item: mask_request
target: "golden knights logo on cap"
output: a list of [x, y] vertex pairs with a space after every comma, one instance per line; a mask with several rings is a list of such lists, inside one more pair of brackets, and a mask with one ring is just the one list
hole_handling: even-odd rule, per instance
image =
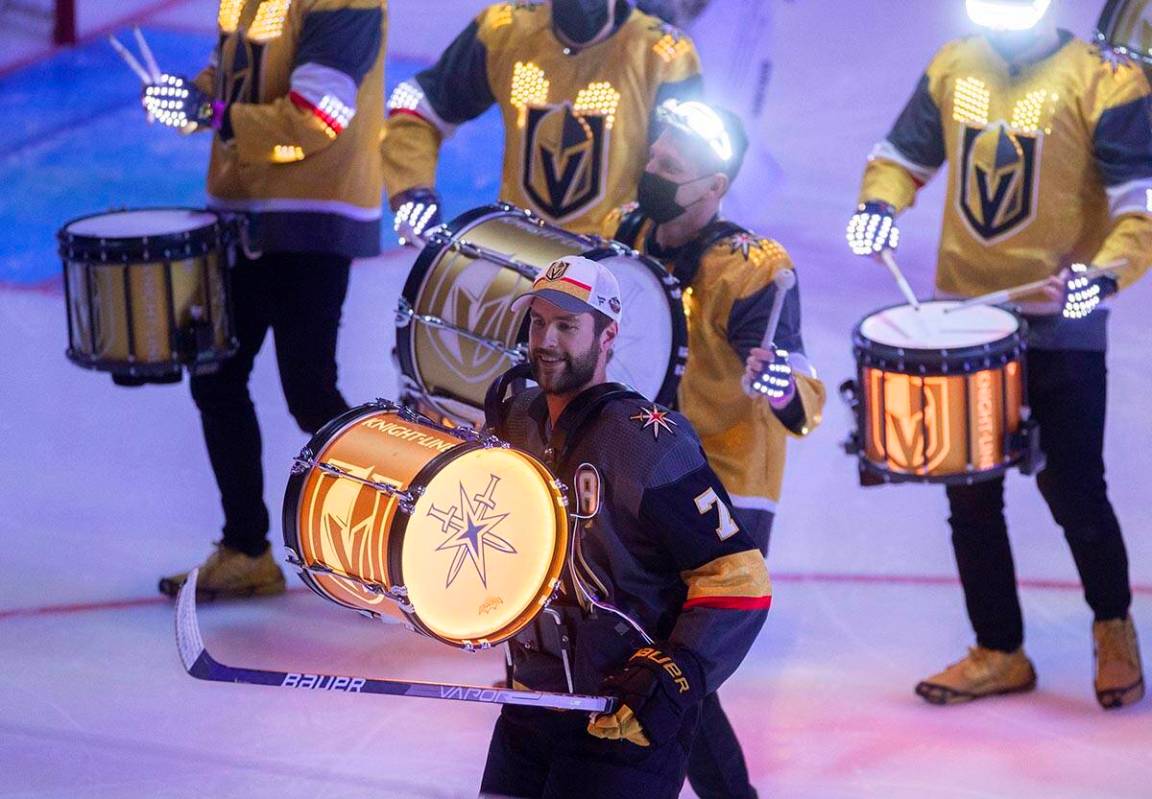
[[601, 263], [582, 256], [567, 256], [551, 263], [535, 280], [530, 291], [516, 298], [511, 305], [513, 311], [525, 310], [534, 297], [539, 297], [573, 313], [582, 313], [591, 310], [598, 311], [616, 322], [620, 323], [623, 309], [619, 283], [610, 270]]

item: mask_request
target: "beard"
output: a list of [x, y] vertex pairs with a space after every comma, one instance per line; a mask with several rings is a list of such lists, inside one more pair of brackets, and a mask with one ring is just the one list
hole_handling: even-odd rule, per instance
[[[531, 366], [534, 379], [545, 394], [570, 394], [586, 386], [594, 379], [599, 354], [596, 340], [586, 352], [573, 355], [552, 350], [534, 349], [531, 353]], [[541, 358], [559, 359], [552, 363], [544, 364]]]

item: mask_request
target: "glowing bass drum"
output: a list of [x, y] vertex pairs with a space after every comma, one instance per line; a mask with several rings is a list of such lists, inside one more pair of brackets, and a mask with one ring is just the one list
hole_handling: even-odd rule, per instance
[[668, 405], [674, 400], [687, 355], [687, 331], [678, 282], [656, 262], [617, 243], [570, 233], [512, 205], [500, 204], [473, 209], [432, 233], [415, 263], [404, 288], [397, 316], [397, 350], [404, 401], [430, 416], [450, 423], [477, 426], [483, 421], [483, 403], [487, 388], [496, 377], [527, 357], [525, 314], [511, 312], [512, 299], [529, 289], [537, 274], [556, 258], [577, 254], [605, 263], [620, 282], [624, 310], [621, 332], [608, 368], [608, 379], [629, 385], [647, 397]]
[[82, 367], [109, 372], [120, 385], [179, 382], [184, 367], [201, 371], [231, 356], [236, 349], [230, 302], [228, 255], [234, 236], [216, 213], [190, 208], [155, 208], [112, 212], [83, 217], [67, 223], [57, 234], [62, 260], [68, 324], [67, 358]]
[[486, 648], [514, 636], [548, 605], [557, 587], [568, 547], [568, 520], [563, 490], [543, 464], [491, 437], [440, 425], [394, 403], [379, 400], [345, 412], [319, 431], [297, 458], [285, 495], [283, 525], [286, 546], [306, 585], [325, 599], [372, 616], [393, 615], [397, 606], [417, 631], [450, 645], [468, 650]]
[[845, 445], [859, 460], [862, 484], [909, 481], [967, 484], [999, 476], [1015, 464], [1028, 474], [1041, 468], [1034, 423], [1026, 421], [1024, 384], [1025, 346], [1023, 322], [1017, 315], [1001, 308], [981, 306], [945, 313], [956, 302], [923, 302], [919, 312], [907, 305], [886, 308], [866, 317], [854, 328], [853, 341], [858, 370], [857, 382], [844, 383], [840, 391], [856, 413], [857, 430]]

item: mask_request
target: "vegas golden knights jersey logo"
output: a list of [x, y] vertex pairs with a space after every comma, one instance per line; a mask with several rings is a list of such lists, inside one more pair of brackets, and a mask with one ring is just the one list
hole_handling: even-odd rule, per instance
[[1039, 135], [1014, 131], [1003, 121], [982, 128], [964, 127], [959, 180], [959, 204], [963, 217], [975, 235], [989, 243], [1013, 234], [1027, 225], [1036, 214], [1035, 185], [1037, 180], [1040, 143]]
[[606, 119], [603, 115], [576, 113], [569, 103], [528, 108], [524, 138], [523, 189], [537, 208], [556, 221], [562, 221], [585, 210], [600, 200], [604, 193], [607, 141]]

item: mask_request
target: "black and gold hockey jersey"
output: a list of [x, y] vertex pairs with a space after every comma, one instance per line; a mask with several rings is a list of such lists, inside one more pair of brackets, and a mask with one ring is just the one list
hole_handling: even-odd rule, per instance
[[1148, 82], [1139, 67], [1103, 59], [1098, 49], [1060, 30], [1059, 46], [1047, 56], [1030, 64], [1010, 65], [981, 35], [948, 43], [937, 53], [887, 138], [875, 147], [864, 177], [859, 201], [882, 200], [901, 210], [913, 204], [917, 190], [948, 162], [947, 196], [935, 283], [941, 296], [973, 296], [1047, 277], [1074, 263], [1106, 264], [1125, 258], [1130, 266], [1116, 273], [1122, 288], [1137, 280], [1152, 263], [1152, 107]]
[[797, 404], [782, 421], [764, 398], [748, 398], [740, 384], [750, 350], [761, 345], [776, 292], [772, 280], [780, 269], [795, 268], [785, 248], [775, 241], [738, 229], [704, 247], [702, 252], [690, 244], [673, 252], [661, 252], [653, 236], [654, 226], [632, 204], [617, 210], [605, 222], [602, 236], [617, 239], [662, 262], [683, 283], [683, 303], [688, 326], [688, 359], [678, 392], [678, 408], [690, 420], [699, 435], [708, 461], [727, 489], [734, 505], [757, 528], [751, 531], [759, 547], [765, 548], [781, 491], [788, 436], [806, 436], [820, 424], [826, 396], [825, 388], [807, 359], [801, 331], [799, 284], [784, 299], [775, 344], [789, 352], [797, 384]]
[[218, 14], [219, 40], [210, 65], [194, 81], [201, 90], [230, 107], [221, 130], [214, 138], [208, 176], [208, 204], [212, 209], [245, 213], [249, 218], [250, 244], [263, 251], [324, 251], [358, 258], [379, 253], [382, 179], [377, 149], [382, 125], [385, 38], [387, 29], [386, 0], [221, 0]]
[[381, 148], [387, 191], [391, 197], [414, 187], [433, 187], [440, 144], [459, 124], [480, 115], [495, 102], [502, 111], [505, 137], [500, 199], [531, 210], [550, 221], [577, 232], [598, 232], [602, 220], [614, 207], [632, 199], [647, 156], [651, 118], [658, 103], [668, 96], [685, 96], [698, 91], [700, 65], [694, 48], [687, 36], [658, 19], [633, 9], [607, 40], [582, 50], [567, 49], [553, 34], [550, 3], [533, 0], [510, 0], [487, 7], [448, 47], [435, 65], [396, 87], [389, 100], [389, 115]]
[[[604, 500], [596, 517], [576, 529], [581, 541], [569, 568], [578, 569], [601, 601], [622, 610], [653, 638], [691, 655], [704, 673], [705, 693], [712, 692], [738, 667], [761, 629], [771, 603], [771, 584], [764, 561], [749, 534], [737, 525], [726, 490], [708, 464], [689, 421], [614, 383], [592, 386], [573, 399], [552, 428], [544, 395], [536, 387], [518, 394], [505, 404], [502, 421], [489, 420], [512, 444], [544, 460], [564, 483], [574, 489], [579, 465], [592, 464], [599, 472]], [[575, 645], [569, 659], [576, 692], [597, 692], [604, 675], [621, 666], [643, 642], [636, 631], [614, 615], [581, 603], [583, 610], [568, 614]], [[536, 690], [564, 690], [566, 665], [548, 646], [512, 646], [515, 680]], [[579, 598], [567, 571], [560, 605], [572, 609]]]

